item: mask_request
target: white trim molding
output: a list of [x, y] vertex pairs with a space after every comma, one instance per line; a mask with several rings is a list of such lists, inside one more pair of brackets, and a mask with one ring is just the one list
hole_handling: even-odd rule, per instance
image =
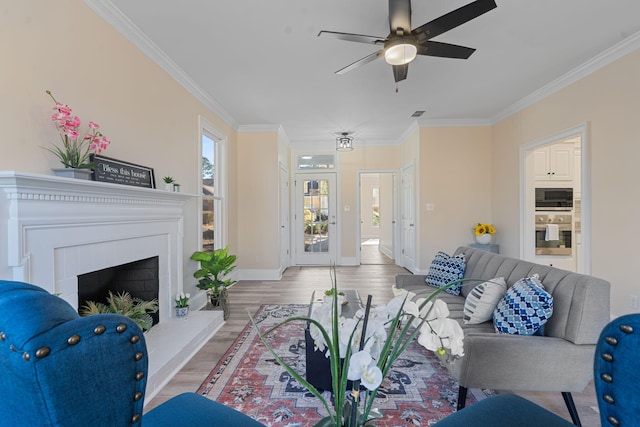
[[83, 0], [88, 6], [141, 51], [146, 55], [197, 99], [209, 108], [228, 125], [236, 130], [238, 126], [237, 121], [217, 102], [207, 93], [180, 67], [112, 3], [108, 0]]

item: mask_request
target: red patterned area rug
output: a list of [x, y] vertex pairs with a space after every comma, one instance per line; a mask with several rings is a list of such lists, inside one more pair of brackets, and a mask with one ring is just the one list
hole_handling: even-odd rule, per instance
[[[253, 326], [250, 322], [229, 350], [199, 388], [198, 393], [243, 412], [267, 426], [301, 427], [312, 426], [327, 414], [321, 402], [309, 393], [274, 360], [273, 356], [260, 341]], [[377, 427], [429, 426], [453, 412], [456, 405], [458, 384], [430, 351], [413, 342], [396, 362], [390, 375], [384, 380], [373, 406], [380, 409], [385, 417], [374, 422]], [[304, 322], [290, 322], [268, 336], [269, 343], [286, 362], [304, 376], [306, 371]], [[254, 317], [262, 332], [291, 316], [307, 316], [308, 305], [263, 305]], [[490, 391], [471, 390], [466, 401], [470, 404], [489, 395]], [[325, 391], [325, 396], [330, 402], [330, 394]]]

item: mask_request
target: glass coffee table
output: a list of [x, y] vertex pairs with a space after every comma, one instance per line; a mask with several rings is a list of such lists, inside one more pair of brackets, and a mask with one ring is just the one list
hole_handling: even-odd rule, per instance
[[[330, 359], [325, 356], [326, 349], [323, 351], [316, 350], [314, 346], [314, 341], [310, 336], [309, 324], [305, 329], [306, 361], [306, 380], [320, 391], [332, 391], [332, 378], [330, 374]], [[354, 317], [357, 311], [362, 308], [362, 302], [357, 290], [340, 290], [345, 296], [346, 303], [342, 305], [342, 311], [341, 316], [348, 318]], [[317, 290], [312, 293], [309, 309], [308, 316], [309, 318], [314, 308], [322, 304], [325, 295], [323, 290]]]

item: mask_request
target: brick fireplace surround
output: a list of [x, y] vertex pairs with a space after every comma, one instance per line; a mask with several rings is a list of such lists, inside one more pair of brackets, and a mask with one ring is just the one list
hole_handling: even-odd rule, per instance
[[78, 275], [155, 256], [159, 258], [159, 323], [145, 334], [149, 355], [149, 373], [146, 396], [147, 403], [223, 324], [222, 313], [217, 311], [191, 311], [187, 320], [176, 319], [173, 300], [176, 293], [183, 290], [183, 223], [186, 209], [197, 209], [198, 196], [130, 186], [0, 170], [0, 279], [24, 281], [38, 285], [53, 293], [57, 293], [74, 307], [78, 307]]

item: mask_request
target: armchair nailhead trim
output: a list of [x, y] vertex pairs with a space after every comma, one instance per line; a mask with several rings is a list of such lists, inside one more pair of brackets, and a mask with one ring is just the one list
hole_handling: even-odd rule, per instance
[[604, 395], [603, 396], [603, 400], [608, 403], [610, 404], [614, 404], [615, 403], [615, 399], [610, 395], [606, 394]]
[[140, 361], [144, 356], [145, 355], [141, 352], [137, 352], [139, 353], [136, 353], [134, 357], [135, 361]]
[[602, 375], [601, 373], [601, 378], [604, 382], [608, 383], [612, 383], [613, 381], [613, 379], [611, 375], [604, 373]]
[[614, 417], [613, 416], [609, 416], [607, 419], [610, 424], [617, 427], [618, 426], [620, 425], [619, 421]]
[[132, 418], [132, 424], [134, 424], [138, 422], [139, 422], [140, 418], [141, 418], [140, 414], [135, 414]]
[[24, 352], [23, 355], [24, 356], [22, 356], [25, 361], [29, 361], [30, 359], [30, 355], [26, 352]]
[[605, 336], [605, 341], [609, 344], [613, 346], [616, 346], [618, 343], [617, 339], [615, 337], [607, 336], [606, 338]]
[[70, 345], [74, 345], [78, 343], [80, 341], [81, 337], [78, 335], [74, 335], [70, 337], [69, 337], [67, 341], [68, 344]]
[[126, 324], [119, 324], [116, 329], [118, 333], [123, 333], [127, 328]]
[[135, 377], [136, 381], [140, 381], [141, 380], [144, 378], [145, 374], [144, 372], [138, 372]]
[[613, 355], [609, 353], [602, 353], [601, 356], [604, 361], [609, 362], [613, 362]]
[[143, 397], [143, 393], [139, 391], [140, 392], [136, 392], [134, 396], [134, 401], [138, 401]]
[[0, 332], [0, 341], [4, 341], [6, 340], [6, 336], [4, 332]]
[[629, 325], [624, 325], [624, 324], [620, 326], [620, 330], [625, 333], [628, 334], [634, 333], [633, 332], [633, 327], [632, 327]]
[[14, 345], [12, 343], [9, 348], [11, 351], [15, 352], [18, 350], [16, 350]]
[[42, 347], [36, 351], [35, 356], [38, 358], [42, 358], [47, 357], [50, 353], [51, 351], [49, 347]]
[[130, 342], [133, 344], [135, 344], [139, 341], [140, 337], [136, 335], [130, 338]]
[[106, 327], [102, 325], [98, 325], [94, 330], [94, 332], [96, 335], [100, 335], [105, 332], [106, 328]]

